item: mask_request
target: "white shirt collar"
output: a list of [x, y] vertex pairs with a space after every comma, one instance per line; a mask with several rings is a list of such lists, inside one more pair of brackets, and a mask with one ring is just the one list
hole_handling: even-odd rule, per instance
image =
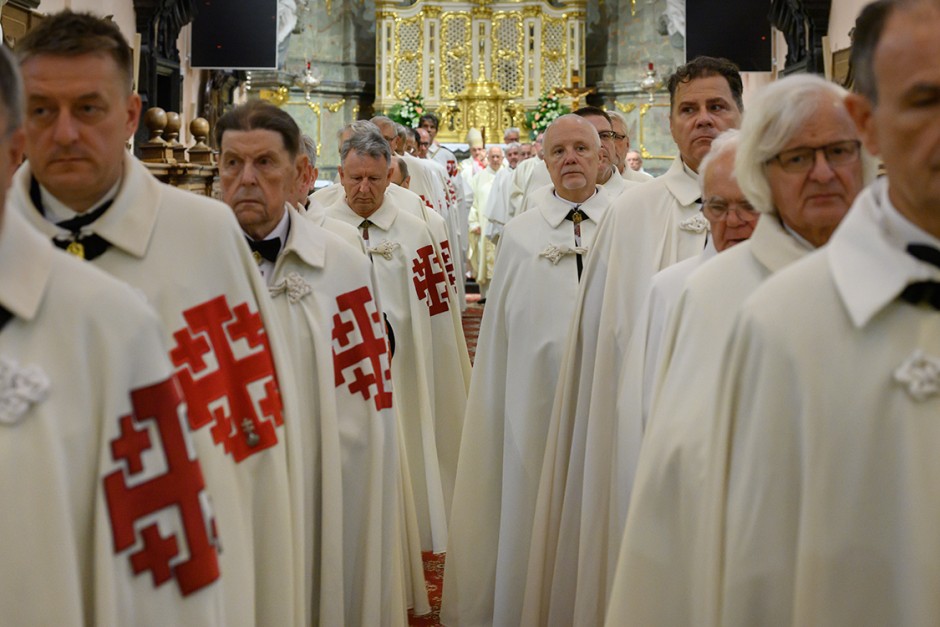
[[[290, 230], [290, 206], [285, 203], [285, 209], [281, 219], [275, 227], [263, 240], [279, 239], [281, 246], [279, 256], [282, 254], [286, 247], [287, 238]], [[270, 286], [273, 279], [275, 263], [263, 258], [258, 267], [267, 284]], [[251, 237], [246, 234], [246, 237]]]

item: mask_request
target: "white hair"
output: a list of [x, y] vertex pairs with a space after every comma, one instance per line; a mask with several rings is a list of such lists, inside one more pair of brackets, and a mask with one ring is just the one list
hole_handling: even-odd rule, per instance
[[[836, 84], [811, 74], [797, 74], [772, 83], [760, 90], [744, 116], [741, 128], [741, 137], [734, 168], [740, 189], [757, 210], [766, 213], [775, 213], [770, 185], [767, 177], [766, 166], [820, 109], [823, 104], [836, 106], [849, 120], [849, 115], [845, 107], [846, 90]], [[862, 147], [861, 154], [863, 170], [863, 180], [866, 185], [874, 179], [877, 169], [875, 160]]]
[[627, 120], [625, 115], [620, 112], [616, 110], [609, 110], [605, 112], [610, 116], [611, 120], [616, 119], [622, 123], [625, 130], [626, 131], [629, 127]]
[[[738, 150], [741, 140], [741, 131], [734, 129], [729, 129], [722, 133], [713, 140], [709, 151], [700, 164], [699, 169], [699, 181], [703, 192], [707, 172], [712, 164], [727, 153], [733, 153]], [[732, 171], [732, 178], [736, 178], [734, 171]]]

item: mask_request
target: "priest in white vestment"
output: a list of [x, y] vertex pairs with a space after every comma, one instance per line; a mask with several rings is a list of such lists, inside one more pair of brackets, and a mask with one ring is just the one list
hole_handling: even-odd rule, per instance
[[938, 446], [940, 406], [940, 177], [936, 168], [940, 125], [935, 99], [912, 98], [912, 94], [937, 93], [940, 9], [935, 1], [880, 2], [865, 9], [856, 24], [853, 57], [858, 92], [846, 101], [867, 147], [881, 156], [888, 176], [865, 189], [825, 248], [768, 280], [744, 305], [731, 349], [718, 412], [729, 447], [719, 617], [723, 625], [937, 625], [940, 619], [937, 529], [940, 525]]
[[[714, 618], [719, 573], [715, 549], [716, 520], [706, 479], [712, 454], [713, 411], [723, 370], [721, 359], [731, 335], [741, 304], [768, 277], [827, 242], [863, 185], [865, 172], [856, 129], [844, 106], [845, 89], [812, 75], [794, 75], [763, 88], [745, 116], [735, 166], [738, 182], [753, 206], [766, 213], [749, 241], [709, 262], [688, 279], [664, 336], [648, 425], [641, 452], [611, 606], [610, 625], [627, 616], [642, 616], [645, 621], [708, 625]], [[619, 417], [621, 449], [635, 448], [642, 428], [637, 412], [621, 411]], [[715, 216], [713, 197], [705, 196], [705, 212]]]
[[655, 178], [644, 171], [635, 170], [627, 165], [627, 154], [638, 154], [630, 149], [630, 139], [628, 135], [628, 124], [625, 116], [617, 110], [605, 111], [610, 116], [612, 129], [614, 134], [614, 143], [616, 150], [616, 167], [625, 180], [640, 182], [646, 182]]
[[698, 166], [718, 133], [740, 124], [742, 83], [736, 66], [724, 60], [702, 56], [679, 68], [669, 82], [671, 98], [670, 128], [679, 149], [679, 157], [664, 177], [629, 188], [614, 200], [588, 261], [553, 407], [530, 554], [524, 618], [529, 625], [546, 621], [569, 624], [577, 617], [588, 625], [603, 621], [608, 581], [607, 535], [616, 394], [629, 337], [655, 272], [703, 251], [708, 223], [699, 211]]
[[385, 192], [390, 174], [390, 151], [378, 133], [367, 131], [353, 136], [343, 144], [341, 175], [346, 193], [345, 200], [328, 208], [329, 214], [359, 228], [376, 271], [379, 294], [395, 338], [395, 350], [392, 359], [392, 381], [399, 420], [402, 427], [423, 550], [441, 552], [446, 548], [448, 516], [452, 500], [468, 381], [463, 365], [467, 357], [462, 333], [454, 322], [458, 310], [444, 269], [434, 251], [433, 238], [423, 222], [398, 208]]
[[[17, 44], [27, 101], [50, 104], [30, 111], [57, 115], [93, 108], [96, 122], [71, 114], [48, 125], [48, 118], [28, 115], [25, 124], [28, 161], [16, 174], [9, 202], [38, 230], [57, 244], [139, 290], [161, 319], [170, 357], [186, 402], [186, 420], [216, 514], [226, 622], [231, 625], [304, 625], [302, 487], [297, 415], [291, 371], [281, 332], [274, 321], [261, 318], [271, 301], [231, 210], [220, 202], [159, 183], [141, 162], [128, 154], [124, 146], [137, 127], [141, 99], [131, 91], [132, 63], [126, 41], [113, 23], [85, 14], [62, 12], [46, 19]], [[141, 522], [135, 522], [134, 541], [156, 542]], [[100, 108], [89, 105], [86, 94], [96, 93]], [[186, 572], [178, 567], [165, 572], [174, 577]], [[131, 522], [147, 515], [138, 510]]]
[[[57, 250], [16, 212], [5, 210], [6, 191], [23, 155], [22, 88], [11, 52], [0, 49], [0, 380], [3, 402], [0, 406], [0, 445], [3, 451], [0, 491], [8, 504], [0, 521], [0, 554], [5, 574], [0, 596], [0, 612], [6, 625], [155, 625], [160, 624], [225, 625], [213, 516], [199, 460], [192, 455], [192, 444], [178, 417], [185, 411], [166, 351], [161, 322], [133, 288]], [[178, 548], [172, 573], [161, 541]], [[143, 514], [151, 518], [138, 535], [134, 520]], [[156, 543], [137, 542], [139, 535]]]
[[400, 535], [398, 435], [394, 412], [384, 322], [374, 289], [372, 267], [359, 251], [302, 216], [288, 203], [303, 184], [308, 160], [299, 147], [300, 130], [288, 113], [258, 99], [228, 111], [215, 125], [220, 145], [220, 182], [223, 199], [230, 205], [257, 257], [273, 301], [273, 311], [290, 341], [290, 358], [303, 418], [300, 422], [304, 468], [305, 521], [307, 614], [311, 623], [355, 625], [404, 625], [406, 620]]
[[615, 135], [612, 125], [612, 119], [607, 112], [599, 108], [591, 106], [584, 106], [573, 113], [583, 117], [591, 123], [598, 132], [602, 143], [601, 154], [601, 165], [598, 171], [597, 184], [603, 186], [609, 195], [614, 198], [620, 195], [624, 190], [637, 184], [637, 181], [629, 180], [622, 176], [616, 166], [617, 158], [617, 151], [615, 141]]
[[[501, 239], [494, 281], [481, 326], [461, 448], [445, 571], [442, 622], [450, 626], [485, 625], [517, 625], [520, 621], [530, 534], [552, 400], [550, 392], [554, 387], [577, 294], [582, 265], [596, 235], [597, 224], [608, 209], [609, 195], [595, 184], [601, 143], [595, 129], [582, 118], [569, 114], [554, 121], [545, 135], [545, 154], [556, 185], [538, 191], [531, 210], [509, 223]], [[551, 312], [533, 323], [532, 311]]]
[[498, 172], [502, 168], [503, 152], [499, 146], [490, 146], [487, 150], [487, 168], [472, 177], [471, 184], [473, 195], [473, 201], [469, 216], [469, 257], [471, 273], [480, 290], [481, 300], [485, 301], [492, 277], [495, 260], [495, 247], [492, 241], [485, 236], [487, 225], [487, 218], [484, 212]]

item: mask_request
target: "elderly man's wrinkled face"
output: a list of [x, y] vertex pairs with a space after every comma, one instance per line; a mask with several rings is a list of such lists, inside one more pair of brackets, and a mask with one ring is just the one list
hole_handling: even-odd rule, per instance
[[630, 142], [626, 126], [622, 120], [615, 116], [611, 116], [611, 125], [614, 133], [613, 142], [616, 152], [616, 165], [621, 172], [624, 169], [626, 156], [630, 148]]
[[373, 157], [351, 149], [339, 169], [340, 178], [346, 194], [346, 202], [353, 211], [364, 218], [368, 217], [380, 207], [384, 198], [384, 194], [391, 180], [392, 171], [389, 163], [383, 156]]
[[520, 135], [519, 131], [508, 131], [504, 136], [504, 144], [514, 143], [518, 143], [520, 140]]
[[127, 78], [110, 55], [94, 53], [68, 57], [42, 54], [27, 59], [21, 66], [27, 103], [24, 127], [31, 170], [38, 181], [60, 200], [76, 211], [83, 212], [95, 204], [121, 177], [128, 139], [136, 129], [141, 107], [140, 97], [129, 90]]
[[703, 182], [703, 213], [709, 221], [711, 228], [711, 234], [716, 250], [720, 252], [751, 237], [759, 216], [742, 193], [734, 176], [734, 164], [735, 154], [734, 150], [728, 150], [714, 159], [708, 167]]
[[626, 155], [626, 163], [632, 170], [637, 171], [641, 170], [643, 163], [641, 155], [635, 151], [628, 151]]
[[679, 83], [676, 89], [673, 108], [670, 115], [670, 130], [684, 163], [695, 171], [710, 148], [712, 140], [725, 130], [741, 127], [741, 112], [734, 100], [730, 86], [724, 76], [714, 75]]
[[379, 121], [375, 123], [383, 137], [389, 145], [392, 152], [395, 153], [399, 151], [399, 145], [401, 141], [397, 132], [395, 125], [383, 121]]
[[594, 194], [598, 170], [601, 166], [600, 153], [600, 142], [595, 129], [587, 120], [575, 116], [559, 119], [552, 123], [546, 134], [544, 144], [544, 159], [557, 194], [563, 198], [576, 202], [585, 200]]
[[416, 156], [423, 159], [427, 157], [428, 151], [431, 144], [431, 138], [427, 130], [420, 128], [417, 130], [419, 139], [417, 143], [417, 151]]
[[227, 131], [222, 135], [219, 174], [223, 201], [231, 207], [243, 230], [255, 239], [262, 239], [274, 229], [283, 216], [286, 202], [293, 200], [299, 186], [303, 184], [305, 158], [291, 157], [284, 144], [282, 136], [277, 132], [265, 129], [256, 129], [248, 131]]
[[407, 189], [410, 183], [410, 176], [406, 177], [403, 174], [401, 170], [401, 158], [393, 156], [391, 164], [391, 177], [390, 182]]
[[475, 161], [480, 162], [484, 162], [486, 154], [486, 149], [481, 145], [479, 146], [471, 146], [470, 151], [472, 157]]
[[601, 175], [604, 175], [603, 169], [615, 163], [616, 157], [616, 151], [611, 123], [605, 118], [601, 116], [591, 115], [584, 118], [595, 127], [598, 132], [601, 142], [601, 149], [600, 153], [601, 163]]
[[405, 144], [404, 152], [410, 155], [415, 155], [417, 152], [417, 141], [412, 133], [406, 133]]
[[801, 126], [800, 130], [765, 167], [774, 205], [784, 222], [814, 246], [819, 247], [826, 243], [863, 186], [863, 169], [859, 153], [858, 133], [848, 113], [828, 96], [820, 96], [815, 113]]
[[489, 168], [495, 171], [501, 167], [503, 160], [503, 152], [501, 148], [494, 146], [487, 150], [487, 163]]
[[924, 2], [907, 9], [898, 9], [888, 18], [874, 56], [874, 69], [879, 103], [874, 105], [861, 95], [851, 95], [847, 103], [870, 151], [881, 156], [890, 181], [889, 196], [896, 209], [940, 238], [940, 35], [940, 6]]

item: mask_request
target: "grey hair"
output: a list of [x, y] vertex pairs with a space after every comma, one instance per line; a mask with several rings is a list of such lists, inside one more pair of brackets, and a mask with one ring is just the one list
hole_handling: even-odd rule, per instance
[[584, 128], [588, 128], [593, 132], [594, 146], [596, 150], [600, 150], [601, 146], [601, 141], [596, 128], [583, 117], [574, 113], [571, 113], [560, 116], [551, 122], [542, 135], [543, 149], [544, 151], [544, 143], [545, 139], [552, 127], [560, 121], [565, 120], [577, 120]]
[[611, 120], [616, 119], [620, 121], [623, 125], [625, 130], [629, 128], [629, 126], [625, 115], [618, 111], [614, 110], [608, 110], [607, 113], [610, 116]]
[[508, 144], [505, 147], [507, 151], [510, 149], [521, 149], [522, 145], [521, 143], [517, 142], [512, 142]]
[[0, 55], [0, 98], [2, 102], [3, 112], [6, 116], [6, 128], [2, 130], [8, 135], [21, 126], [23, 115], [23, 86], [17, 63], [7, 47], [0, 45], [1, 50]]
[[[766, 166], [819, 110], [822, 99], [835, 106], [851, 121], [845, 106], [846, 90], [836, 84], [811, 74], [799, 74], [789, 76], [768, 85], [758, 92], [752, 105], [744, 116], [741, 128], [741, 138], [735, 162], [735, 170], [739, 186], [756, 210], [767, 213], [775, 213], [770, 184], [767, 177]], [[873, 180], [877, 171], [876, 161], [862, 148], [863, 181], [866, 185]]]
[[396, 123], [392, 120], [386, 116], [381, 115], [375, 116], [370, 119], [371, 122], [381, 129], [382, 127], [387, 126], [391, 127], [397, 134]]
[[[700, 186], [704, 193], [704, 184], [706, 177], [706, 173], [714, 161], [727, 154], [738, 150], [741, 140], [741, 131], [737, 129], [730, 129], [723, 132], [712, 141], [710, 149], [701, 162], [698, 170]], [[734, 170], [731, 177], [736, 178]]]
[[340, 151], [341, 163], [344, 164], [349, 153], [354, 151], [359, 154], [375, 158], [384, 158], [388, 165], [391, 161], [391, 150], [389, 145], [380, 132], [376, 129], [354, 134], [342, 144]]
[[395, 122], [395, 129], [397, 134], [403, 145], [407, 138], [408, 132], [409, 134], [409, 129], [403, 125]]
[[309, 162], [311, 168], [316, 168], [317, 156], [317, 150], [316, 143], [308, 134], [301, 134], [301, 143], [303, 151], [307, 155]]
[[345, 125], [337, 131], [337, 139], [341, 140], [343, 135], [348, 132], [355, 134], [371, 130], [374, 131], [378, 131], [378, 127], [369, 120], [356, 120]]
[[504, 139], [509, 134], [513, 132], [520, 135], [521, 137], [521, 132], [519, 128], [517, 127], [510, 127], [504, 130]]
[[406, 160], [400, 156], [394, 154], [393, 158], [398, 167], [402, 177], [402, 181], [408, 178], [410, 174], [408, 168]]

